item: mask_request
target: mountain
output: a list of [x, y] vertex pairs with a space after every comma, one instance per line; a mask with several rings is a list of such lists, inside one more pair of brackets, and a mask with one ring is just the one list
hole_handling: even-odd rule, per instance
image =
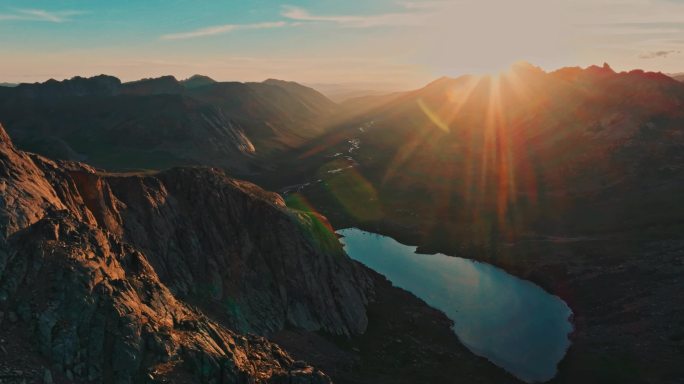
[[329, 383], [329, 377], [303, 362], [296, 361], [276, 345], [251, 333], [265, 334], [289, 327], [338, 335], [352, 335], [364, 332], [367, 325], [365, 307], [374, 289], [367, 272], [347, 257], [323, 217], [286, 208], [279, 196], [210, 168], [177, 168], [158, 173], [138, 174], [105, 173], [81, 163], [53, 160], [16, 150], [5, 131], [0, 128], [0, 186], [2, 193], [0, 217], [0, 332], [12, 353], [0, 365], [16, 368], [7, 377], [27, 378], [46, 377], [44, 381], [73, 379], [115, 383], [144, 382], [210, 382]]
[[312, 89], [293, 83], [271, 80], [260, 83], [215, 82], [208, 78], [197, 76], [182, 82], [170, 76], [125, 83], [114, 77], [103, 75], [90, 78], [77, 77], [62, 81], [51, 80], [44, 83], [22, 84], [14, 88], [0, 88], [0, 116], [19, 147], [55, 158], [78, 160], [109, 169], [162, 169], [171, 166], [205, 164], [229, 169], [237, 174], [248, 175], [270, 166], [259, 160], [264, 156], [289, 149], [323, 133], [324, 123], [336, 110], [336, 104]]
[[109, 96], [117, 94], [121, 86], [121, 81], [115, 77], [104, 75], [100, 75], [95, 77], [87, 78], [77, 76], [71, 79], [60, 81], [52, 79], [42, 83], [23, 83], [11, 89], [2, 90], [0, 96], [5, 97], [20, 97], [29, 99], [50, 100], [62, 97], [81, 96]]
[[517, 383], [514, 378], [464, 347], [450, 328], [454, 325], [445, 315], [347, 257], [325, 218], [315, 213], [285, 207], [281, 196], [236, 179], [215, 168], [175, 168], [160, 172], [110, 173], [73, 161], [55, 161], [16, 149], [4, 130], [0, 129], [0, 355], [0, 374], [10, 382], [196, 383], [201, 382], [249, 383], [330, 383], [330, 378], [320, 368], [340, 383], [386, 383], [443, 382], [462, 374], [475, 383]]
[[11, 83], [0, 83], [0, 87], [15, 87], [19, 84]]
[[675, 74], [670, 74], [669, 76], [676, 80], [681, 82], [684, 81], [684, 73], [673, 73]]
[[625, 383], [670, 382], [684, 376], [681, 330], [670, 325], [684, 321], [684, 311], [671, 304], [682, 300], [684, 264], [681, 232], [684, 228], [684, 209], [680, 202], [684, 189], [684, 84], [662, 74], [641, 71], [615, 72], [609, 65], [561, 69], [550, 73], [522, 62], [499, 76], [467, 76], [438, 79], [422, 88], [384, 98], [369, 98], [341, 118], [327, 133], [285, 156], [279, 157], [276, 171], [259, 179], [259, 184], [282, 191], [290, 205], [304, 201], [309, 209], [323, 213], [336, 228], [355, 227], [392, 237], [425, 253], [441, 253], [485, 261], [536, 283], [565, 300], [572, 309], [574, 329], [571, 348], [559, 367], [556, 383]]
[[174, 76], [163, 76], [158, 78], [153, 78], [143, 79], [126, 83], [121, 86], [120, 93], [130, 95], [140, 95], [144, 96], [147, 95], [170, 94], [181, 94], [184, 90], [183, 86]]
[[[573, 312], [572, 344], [553, 383], [674, 382], [684, 376], [681, 329], [684, 309], [672, 304], [683, 301], [684, 211], [679, 201], [684, 191], [684, 85], [663, 74], [640, 71], [616, 72], [609, 66], [574, 67], [548, 72], [522, 62], [498, 76], [443, 77], [417, 90], [350, 100], [337, 105], [299, 84], [273, 80], [257, 83], [213, 83], [192, 88], [173, 86], [174, 79], [147, 80], [130, 86], [104, 76], [91, 85], [81, 80], [29, 87], [21, 93], [0, 88], [0, 110], [14, 117], [12, 133], [22, 144], [99, 164], [98, 153], [121, 157], [109, 162], [121, 168], [163, 168], [172, 163], [206, 163], [247, 173], [252, 181], [282, 193], [284, 200], [213, 168], [177, 168], [155, 172], [110, 173], [69, 161], [53, 161], [13, 149], [0, 159], [6, 167], [0, 218], [7, 218], [8, 255], [63, 255], [95, 257], [85, 268], [94, 280], [108, 264], [116, 266], [115, 277], [128, 282], [144, 305], [133, 302], [125, 308], [152, 308], [155, 320], [174, 310], [147, 303], [149, 295], [120, 249], [135, 249], [151, 268], [150, 276], [173, 295], [160, 301], [178, 306], [238, 339], [243, 331], [265, 335], [288, 350], [282, 354], [266, 340], [258, 347], [238, 350], [261, 363], [228, 365], [249, 373], [299, 371], [307, 378], [316, 372], [303, 359], [326, 371], [337, 383], [376, 383], [450, 382], [455, 377], [480, 383], [516, 381], [467, 351], [450, 329], [450, 321], [418, 299], [341, 255], [322, 213], [334, 228], [355, 227], [388, 235], [425, 253], [437, 252], [485, 261], [541, 286], [568, 303]], [[38, 281], [70, 275], [73, 268], [57, 269], [6, 257], [14, 263], [8, 287], [38, 303], [28, 313], [16, 303], [0, 305], [12, 328], [0, 335], [21, 351], [38, 342], [50, 302]], [[204, 347], [196, 338], [221, 345], [215, 336], [201, 334], [187, 339], [173, 339], [171, 361], [203, 361]], [[201, 121], [205, 117], [243, 129], [245, 140], [239, 141], [232, 128], [221, 137]], [[196, 382], [197, 365], [155, 365], [157, 372], [183, 372]], [[70, 286], [54, 300], [91, 295]], [[91, 229], [103, 232], [107, 242], [76, 236]], [[31, 355], [34, 362], [55, 356], [45, 351]], [[145, 342], [144, 356], [163, 360]], [[128, 340], [128, 333], [116, 330], [116, 339]], [[76, 335], [103, 333], [98, 327]], [[5, 267], [1, 267], [0, 285], [6, 280]], [[69, 217], [54, 216], [52, 206]], [[108, 296], [97, 296], [98, 303], [111, 301]], [[64, 350], [61, 340], [50, 348]], [[116, 313], [132, 313], [117, 306]], [[161, 154], [154, 165], [151, 154]]]
[[407, 89], [397, 84], [368, 82], [366, 83], [361, 82], [359, 83], [342, 83], [338, 84], [332, 83], [318, 83], [306, 84], [309, 86], [319, 91], [332, 100], [338, 103], [342, 103], [348, 100], [358, 98], [363, 98], [369, 96], [378, 96], [395, 92], [400, 89]]
[[[298, 168], [313, 178], [324, 174], [329, 181], [346, 177], [343, 172], [328, 177], [325, 170], [343, 167], [349, 161], [334, 154], [343, 153], [353, 158], [352, 164], [374, 188], [378, 198], [374, 220], [390, 219], [421, 228], [432, 228], [436, 223], [415, 224], [418, 218], [458, 224], [458, 230], [464, 230], [463, 223], [470, 223], [472, 231], [484, 231], [469, 239], [486, 239], [494, 230], [512, 236], [534, 232], [546, 233], [611, 230], [677, 219], [681, 212], [669, 208], [674, 200], [663, 199], [658, 187], [678, 188], [684, 159], [678, 154], [684, 143], [680, 128], [684, 120], [684, 85], [662, 74], [639, 71], [616, 73], [609, 67], [566, 68], [549, 74], [529, 65], [518, 64], [502, 77], [468, 76], [438, 79], [421, 89], [376, 100], [376, 104], [365, 112], [352, 114], [350, 118], [289, 157], [297, 159], [295, 164], [284, 161], [293, 174]], [[414, 209], [416, 217], [394, 215], [406, 202], [403, 196], [431, 196]], [[650, 196], [654, 205], [646, 213], [639, 208], [640, 194]], [[347, 211], [360, 210], [365, 198], [350, 196]], [[333, 199], [324, 206], [340, 205], [339, 196], [319, 190]], [[280, 172], [281, 186], [297, 183]], [[338, 195], [353, 194], [340, 180]], [[359, 143], [356, 148], [349, 148], [350, 140]], [[373, 106], [373, 100], [366, 100], [364, 104]]]
[[187, 79], [180, 82], [186, 88], [195, 88], [216, 83], [216, 81], [211, 78], [207, 76], [201, 75], [196, 74]]

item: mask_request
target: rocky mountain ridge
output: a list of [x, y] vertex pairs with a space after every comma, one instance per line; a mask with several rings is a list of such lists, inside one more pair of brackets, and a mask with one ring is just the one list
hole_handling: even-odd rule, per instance
[[208, 165], [220, 167], [245, 175], [269, 166], [259, 161], [262, 157], [297, 145], [323, 132], [324, 122], [337, 109], [337, 105], [315, 90], [291, 82], [268, 80], [260, 83], [216, 82], [200, 75], [184, 81], [168, 76], [125, 83], [113, 76], [101, 75], [90, 78], [78, 77], [62, 81], [52, 80], [43, 83], [21, 84], [14, 88], [0, 87], [0, 117], [19, 147], [52, 158], [84, 161], [102, 168], [121, 170], [162, 169], [180, 165]]
[[0, 129], [0, 296], [0, 310], [14, 320], [0, 324], [0, 329], [10, 327], [13, 333], [24, 334], [45, 359], [50, 360], [54, 373], [82, 380], [117, 383], [148, 382], [187, 378], [188, 382], [212, 382], [329, 383], [328, 376], [302, 362], [296, 362], [279, 347], [258, 336], [243, 336], [237, 332], [269, 333], [287, 326], [345, 335], [362, 333], [367, 325], [365, 306], [373, 292], [369, 277], [345, 255], [333, 235], [326, 231], [324, 218], [287, 209], [278, 195], [266, 192], [249, 183], [234, 180], [216, 169], [182, 168], [156, 174], [107, 174], [76, 162], [57, 162], [16, 150], [5, 131]]

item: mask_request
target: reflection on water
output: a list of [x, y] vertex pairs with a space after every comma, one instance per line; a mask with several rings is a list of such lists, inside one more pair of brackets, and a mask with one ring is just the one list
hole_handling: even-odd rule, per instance
[[549, 380], [555, 375], [557, 363], [561, 360], [570, 344], [568, 336], [572, 329], [570, 321], [571, 310], [563, 301], [530, 282], [515, 277], [498, 268], [488, 264], [440, 254], [432, 255], [415, 254], [416, 247], [403, 245], [391, 238], [351, 228], [338, 231], [343, 237], [341, 241], [350, 257], [387, 277], [394, 285], [410, 291], [433, 307], [443, 311], [454, 323], [453, 329], [463, 343], [473, 352], [488, 359], [524, 381], [537, 382]]

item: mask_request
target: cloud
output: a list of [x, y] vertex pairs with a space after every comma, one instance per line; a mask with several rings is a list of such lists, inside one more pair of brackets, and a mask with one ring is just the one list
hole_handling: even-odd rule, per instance
[[659, 50], [661, 51], [656, 51], [644, 53], [639, 55], [639, 58], [644, 59], [664, 58], [674, 54], [678, 54], [681, 52], [677, 50]]
[[192, 31], [162, 35], [160, 39], [167, 40], [174, 40], [187, 39], [210, 36], [228, 33], [238, 30], [248, 30], [267, 29], [280, 28], [292, 25], [292, 23], [281, 21], [276, 22], [267, 22], [248, 24], [229, 24], [198, 29]]
[[36, 21], [57, 23], [61, 23], [71, 21], [72, 16], [83, 14], [85, 12], [69, 10], [65, 11], [49, 11], [41, 9], [16, 9], [9, 13], [0, 13], [0, 21]]
[[404, 12], [388, 13], [368, 15], [319, 15], [313, 14], [303, 8], [291, 6], [284, 6], [282, 16], [289, 19], [300, 22], [323, 22], [336, 24], [343, 27], [354, 28], [366, 28], [384, 26], [418, 26], [423, 24], [426, 15], [424, 13]]
[[[308, 23], [324, 22], [331, 23], [344, 27], [355, 28], [365, 28], [383, 26], [421, 26], [427, 13], [389, 13], [370, 15], [315, 15], [302, 8], [290, 6], [284, 6], [281, 15], [289, 21], [282, 21], [266, 22], [247, 24], [229, 24], [207, 27], [184, 32], [166, 34], [161, 36], [161, 40], [178, 40], [204, 37], [229, 33], [239, 30], [245, 30], [268, 29], [299, 26]], [[403, 3], [405, 9], [432, 9], [437, 4], [442, 4], [442, 2], [426, 2], [417, 7], [413, 3]]]

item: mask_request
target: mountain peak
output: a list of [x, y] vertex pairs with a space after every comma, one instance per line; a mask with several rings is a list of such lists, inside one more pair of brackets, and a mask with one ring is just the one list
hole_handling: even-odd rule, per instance
[[270, 78], [263, 81], [262, 84], [284, 87], [289, 86], [293, 86], [306, 87], [294, 81], [290, 81], [272, 78]]
[[124, 83], [124, 89], [125, 93], [132, 94], [143, 94], [147, 95], [154, 94], [172, 94], [181, 92], [183, 87], [179, 81], [172, 75], [166, 75], [155, 78], [147, 78], [135, 81]]
[[601, 75], [613, 75], [616, 73], [609, 64], [604, 62], [602, 66], [601, 67], [594, 65], [587, 67], [585, 71], [592, 74]]
[[532, 64], [526, 61], [519, 61], [512, 64], [510, 68], [511, 72], [519, 73], [534, 74], [545, 74], [546, 72], [540, 67]]
[[196, 80], [200, 79], [207, 80], [214, 82], [215, 82], [215, 80], [208, 76], [199, 74], [195, 74], [183, 81], [192, 80]]
[[268, 84], [293, 84], [297, 82], [284, 80], [273, 78], [269, 78], [265, 80], [264, 79], [263, 83]]
[[124, 84], [128, 85], [146, 83], [150, 83], [171, 82], [178, 82], [178, 80], [172, 75], [164, 75], [159, 77], [145, 78], [139, 80], [131, 81]]
[[186, 88], [194, 88], [212, 84], [216, 83], [216, 81], [210, 77], [205, 75], [196, 74], [186, 79], [179, 82]]
[[98, 94], [104, 94], [111, 95], [117, 93], [121, 84], [120, 79], [112, 76], [102, 74], [88, 78], [77, 76], [61, 81], [50, 79], [42, 83], [20, 84], [15, 88], [24, 95], [32, 97], [39, 96], [45, 97], [76, 96], [82, 96]]

